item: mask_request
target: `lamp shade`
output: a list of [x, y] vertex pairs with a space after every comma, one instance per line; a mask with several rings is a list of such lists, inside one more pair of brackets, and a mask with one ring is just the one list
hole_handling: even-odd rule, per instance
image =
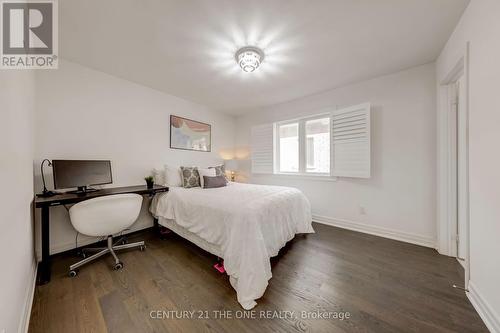
[[226, 160], [224, 161], [225, 169], [228, 171], [236, 171], [238, 168], [238, 161], [234, 159], [230, 159], [232, 160]]

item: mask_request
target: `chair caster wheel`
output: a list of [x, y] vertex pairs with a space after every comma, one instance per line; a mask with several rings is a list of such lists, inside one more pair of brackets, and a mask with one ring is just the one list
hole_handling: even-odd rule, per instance
[[115, 270], [119, 270], [123, 268], [123, 263], [119, 262], [120, 263], [116, 263], [113, 268]]
[[68, 275], [70, 276], [68, 277], [76, 277], [78, 273], [77, 272], [76, 270], [70, 270]]
[[144, 246], [140, 246], [140, 251], [145, 251], [146, 247], [146, 245], [142, 245]]

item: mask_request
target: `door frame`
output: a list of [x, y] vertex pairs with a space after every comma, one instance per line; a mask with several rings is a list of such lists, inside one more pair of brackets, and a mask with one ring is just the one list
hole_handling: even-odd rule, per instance
[[453, 92], [450, 87], [462, 76], [464, 77], [465, 89], [465, 101], [466, 135], [466, 184], [467, 192], [466, 197], [467, 207], [465, 220], [466, 228], [465, 240], [466, 246], [464, 268], [465, 266], [465, 286], [467, 290], [470, 274], [470, 230], [468, 161], [469, 143], [468, 133], [469, 121], [469, 84], [470, 80], [469, 73], [469, 43], [467, 42], [463, 51], [452, 69], [442, 78], [438, 78], [437, 141], [437, 242], [436, 247], [439, 253], [450, 256], [457, 256], [457, 244], [456, 240], [458, 215], [457, 208], [457, 189], [458, 181], [456, 171], [457, 160], [452, 147], [452, 143], [456, 138], [456, 120], [454, 114], [455, 110], [452, 104], [452, 96]]

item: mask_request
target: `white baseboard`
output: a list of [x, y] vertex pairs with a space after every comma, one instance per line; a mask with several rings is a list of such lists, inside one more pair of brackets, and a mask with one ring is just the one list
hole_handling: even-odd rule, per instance
[[18, 333], [27, 333], [29, 328], [29, 324], [31, 313], [34, 298], [34, 294], [36, 285], [37, 271], [38, 266], [36, 260], [34, 260], [32, 270], [33, 274], [31, 278], [30, 284], [26, 291], [25, 300], [22, 314], [21, 315], [20, 323], [18, 327]]
[[470, 281], [468, 286], [469, 292], [466, 294], [471, 303], [478, 313], [489, 330], [494, 333], [500, 333], [500, 316], [495, 311], [489, 304], [483, 296], [477, 289], [472, 281]]
[[323, 224], [337, 227], [360, 232], [396, 240], [432, 248], [436, 248], [436, 240], [431, 237], [414, 234], [391, 229], [347, 220], [328, 217], [313, 214], [313, 221]]

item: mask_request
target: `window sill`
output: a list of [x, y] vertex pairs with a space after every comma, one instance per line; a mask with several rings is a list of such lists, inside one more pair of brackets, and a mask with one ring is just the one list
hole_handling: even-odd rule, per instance
[[269, 176], [273, 177], [291, 179], [304, 180], [321, 181], [325, 181], [332, 182], [337, 181], [337, 177], [326, 175], [318, 175], [302, 174], [280, 173], [275, 173], [271, 174], [252, 174], [255, 176]]

